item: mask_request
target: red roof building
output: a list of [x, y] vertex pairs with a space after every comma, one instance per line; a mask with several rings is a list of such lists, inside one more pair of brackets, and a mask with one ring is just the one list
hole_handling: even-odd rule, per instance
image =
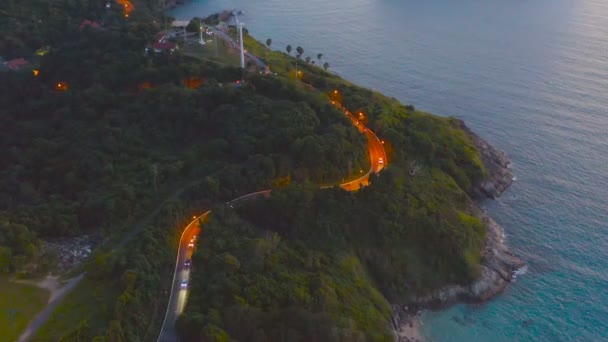
[[28, 62], [23, 58], [16, 58], [5, 63], [6, 67], [10, 70], [15, 70], [13, 71], [19, 70], [24, 66], [28, 64]]
[[80, 24], [79, 29], [80, 30], [82, 31], [85, 27], [89, 26], [93, 28], [100, 28], [100, 24], [94, 21], [91, 21], [87, 19], [86, 19]]

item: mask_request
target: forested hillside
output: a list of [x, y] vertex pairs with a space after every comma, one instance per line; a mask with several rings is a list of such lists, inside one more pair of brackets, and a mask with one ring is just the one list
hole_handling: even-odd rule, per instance
[[[340, 189], [320, 190], [313, 185], [296, 185], [274, 192], [269, 199], [245, 204], [234, 209], [215, 208], [210, 221], [203, 226], [204, 237], [193, 259], [191, 294], [186, 311], [177, 324], [183, 340], [251, 340], [258, 341], [287, 339], [295, 341], [326, 340], [393, 340], [390, 330], [391, 304], [407, 303], [412, 296], [424, 294], [447, 284], [467, 284], [478, 277], [485, 230], [469, 194], [486, 175], [477, 149], [455, 120], [426, 114], [331, 75], [317, 67], [302, 63], [302, 82], [322, 90], [354, 112], [366, 113], [364, 121], [382, 138], [389, 153], [390, 167], [371, 179], [372, 185], [355, 193], [348, 193]], [[280, 69], [290, 70], [292, 59], [280, 52], [271, 52], [250, 38], [249, 48]]]
[[[22, 245], [29, 241], [17, 242], [16, 238], [35, 242], [34, 236], [55, 237], [102, 231], [110, 234], [128, 222], [132, 222], [158, 199], [177, 185], [205, 177], [214, 196], [227, 198], [289, 179], [328, 182], [342, 178], [348, 167], [363, 167], [367, 164], [364, 140], [340, 113], [319, 96], [311, 96], [302, 91], [272, 98], [256, 91], [254, 86], [235, 87], [232, 83], [241, 76], [238, 70], [173, 56], [143, 57], [144, 41], [131, 36], [131, 30], [79, 30], [76, 26], [67, 29], [67, 35], [74, 40], [59, 43], [39, 63], [40, 77], [33, 77], [31, 70], [1, 73], [2, 110], [0, 119], [3, 129], [0, 145], [5, 152], [2, 157], [0, 210], [4, 224], [25, 231], [20, 237], [7, 236], [5, 246]], [[199, 89], [188, 89], [182, 85], [183, 78], [197, 77], [205, 81]], [[34, 254], [31, 248], [18, 247], [12, 255]], [[68, 91], [55, 90], [56, 81], [69, 85]], [[153, 85], [152, 89], [138, 89], [138, 85], [145, 82]]]
[[[105, 241], [86, 265], [87, 277], [53, 315], [34, 340], [129, 341], [154, 339], [165, 310], [178, 236], [184, 222], [193, 214], [215, 207], [210, 222], [204, 226], [201, 244], [194, 257], [190, 301], [177, 326], [184, 340], [365, 340], [390, 340], [390, 305], [448, 283], [467, 283], [477, 276], [484, 231], [467, 193], [486, 175], [477, 150], [455, 120], [436, 117], [347, 82], [311, 64], [301, 62], [302, 78], [293, 78], [294, 59], [280, 52], [272, 52], [248, 37], [247, 48], [270, 64], [278, 74], [247, 73], [245, 83], [236, 83], [242, 72], [230, 65], [198, 59], [184, 53], [144, 54], [145, 48], [161, 29], [163, 19], [143, 2], [134, 2], [135, 9], [126, 19], [121, 9], [85, 0], [49, 2], [34, 0], [2, 3], [0, 14], [8, 19], [0, 27], [10, 38], [0, 48], [3, 58], [26, 57], [30, 64], [21, 70], [0, 72], [1, 137], [0, 182], [0, 272], [16, 272], [26, 264], [39, 265], [41, 240], [94, 233]], [[353, 194], [338, 189], [318, 190], [318, 184], [334, 184], [370, 166], [364, 138], [327, 96], [353, 111], [365, 113], [365, 121], [386, 143], [390, 166], [371, 180], [371, 186]], [[243, 194], [272, 187], [272, 198], [229, 210], [218, 205]], [[102, 27], [80, 27], [84, 19], [99, 21]], [[44, 20], [45, 26], [26, 21], [25, 17]]]

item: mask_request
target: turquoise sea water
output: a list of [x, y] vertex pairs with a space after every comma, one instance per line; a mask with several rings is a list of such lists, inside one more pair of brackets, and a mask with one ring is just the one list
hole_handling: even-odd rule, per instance
[[241, 19], [259, 40], [273, 38], [273, 47], [283, 50], [285, 45], [302, 46], [312, 58], [320, 51], [332, 66], [332, 70], [346, 78], [436, 114], [457, 116], [465, 120], [478, 133], [510, 155], [517, 181], [501, 199], [482, 204], [505, 229], [508, 242], [516, 253], [529, 263], [528, 271], [495, 300], [481, 305], [458, 305], [440, 312], [427, 312], [422, 316], [424, 335], [431, 341], [608, 341], [608, 0], [332, 0], [195, 0], [171, 12], [180, 19], [205, 15], [225, 8], [236, 8], [245, 11]]

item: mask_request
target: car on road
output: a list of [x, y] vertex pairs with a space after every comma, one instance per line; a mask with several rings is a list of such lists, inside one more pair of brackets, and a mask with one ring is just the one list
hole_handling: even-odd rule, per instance
[[189, 268], [191, 265], [191, 260], [189, 259], [187, 260], [185, 260], [184, 265], [185, 268]]
[[379, 164], [382, 165], [384, 164], [384, 162], [383, 158], [379, 158]]
[[182, 280], [181, 284], [181, 288], [187, 288], [188, 286], [188, 280]]
[[188, 243], [188, 247], [190, 248], [194, 247], [194, 243], [195, 242], [191, 241]]

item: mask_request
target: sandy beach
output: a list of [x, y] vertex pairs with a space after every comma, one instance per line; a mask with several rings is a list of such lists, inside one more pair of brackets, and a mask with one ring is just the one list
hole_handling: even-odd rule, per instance
[[396, 337], [396, 341], [401, 342], [423, 342], [424, 340], [423, 336], [421, 332], [421, 324], [419, 315], [415, 315], [409, 317], [400, 324], [398, 328], [395, 332]]

